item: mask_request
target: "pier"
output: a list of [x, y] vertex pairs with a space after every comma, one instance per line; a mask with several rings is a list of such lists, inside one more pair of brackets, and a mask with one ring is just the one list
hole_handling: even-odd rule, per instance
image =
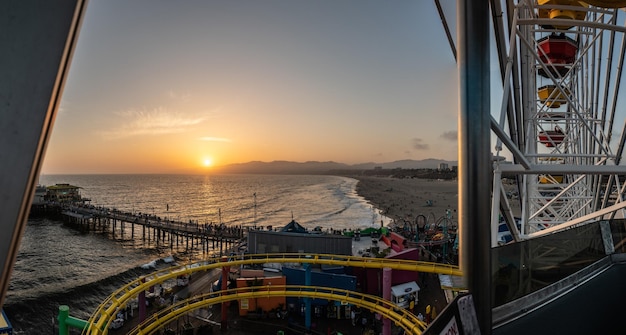
[[212, 251], [219, 252], [220, 257], [227, 250], [231, 249], [241, 242], [244, 237], [244, 229], [240, 226], [233, 227], [222, 224], [207, 223], [203, 224], [196, 221], [183, 222], [148, 214], [123, 212], [118, 210], [88, 205], [67, 205], [63, 206], [59, 204], [58, 210], [64, 222], [84, 232], [96, 232], [107, 233], [114, 239], [119, 239], [123, 240], [129, 238], [133, 240], [140, 238], [143, 242], [149, 245], [153, 244], [157, 247], [167, 247], [179, 250], [183, 247], [186, 253], [192, 250], [201, 250], [203, 254], [208, 254]]

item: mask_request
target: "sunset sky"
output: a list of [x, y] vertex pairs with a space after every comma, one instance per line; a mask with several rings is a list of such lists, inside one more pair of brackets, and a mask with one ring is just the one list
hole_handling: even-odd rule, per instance
[[[42, 170], [43, 174], [84, 173], [200, 173], [214, 166], [253, 161], [334, 161], [343, 163], [386, 162], [403, 159], [457, 159], [457, 124], [458, 102], [456, 65], [433, 1], [393, 1], [343, 0], [295, 1], [291, 0], [153, 1], [90, 0], [87, 9]], [[454, 33], [456, 1], [443, 0], [443, 5]]]

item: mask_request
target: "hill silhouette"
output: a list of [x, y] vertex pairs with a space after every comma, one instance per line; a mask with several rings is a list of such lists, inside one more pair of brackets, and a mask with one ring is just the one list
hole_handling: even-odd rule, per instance
[[342, 171], [353, 170], [357, 171], [370, 170], [377, 168], [388, 170], [389, 169], [438, 169], [441, 163], [446, 163], [450, 169], [459, 164], [455, 161], [449, 161], [438, 159], [426, 159], [424, 160], [400, 160], [391, 162], [381, 163], [370, 162], [350, 165], [331, 161], [322, 162], [316, 161], [299, 162], [285, 161], [274, 161], [270, 162], [254, 161], [243, 163], [233, 164], [215, 167], [213, 170], [220, 173], [239, 174], [328, 174], [334, 171]]

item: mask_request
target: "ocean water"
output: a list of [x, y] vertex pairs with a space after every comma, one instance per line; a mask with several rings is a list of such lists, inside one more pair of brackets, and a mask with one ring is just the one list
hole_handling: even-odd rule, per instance
[[[265, 226], [282, 227], [293, 219], [308, 228], [354, 229], [388, 224], [390, 222], [355, 192], [357, 180], [335, 176], [246, 175], [41, 175], [39, 182], [44, 185], [67, 183], [81, 187], [82, 196], [90, 199], [92, 205], [118, 209], [130, 213], [145, 213], [185, 222], [214, 223], [236, 226]], [[108, 234], [80, 232], [50, 218], [31, 218], [24, 232], [5, 303], [4, 308], [17, 334], [55, 334], [53, 320], [61, 304], [69, 305], [71, 316], [87, 319], [100, 302], [124, 283], [150, 271], [142, 269], [141, 265], [171, 255], [180, 261], [199, 260], [207, 256], [200, 251], [191, 251], [147, 244], [141, 241], [141, 234], [135, 234], [136, 239], [131, 239], [130, 224], [123, 238], [112, 239]]]

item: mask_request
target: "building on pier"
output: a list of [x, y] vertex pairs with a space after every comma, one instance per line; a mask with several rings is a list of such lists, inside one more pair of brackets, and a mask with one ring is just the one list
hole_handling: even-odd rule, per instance
[[66, 203], [89, 202], [90, 200], [81, 196], [80, 191], [81, 187], [72, 185], [66, 183], [62, 183], [47, 187], [46, 198], [49, 201], [60, 203]]
[[311, 232], [308, 231], [293, 219], [289, 224], [279, 231], [253, 229], [248, 232], [248, 252], [253, 254], [258, 253], [284, 253], [301, 252], [323, 254], [352, 255], [352, 238], [348, 236]]
[[31, 205], [31, 209], [28, 215], [38, 215], [42, 213], [45, 213], [48, 208], [48, 202], [46, 199], [47, 194], [47, 190], [46, 186], [42, 185], [37, 185], [33, 197]]

